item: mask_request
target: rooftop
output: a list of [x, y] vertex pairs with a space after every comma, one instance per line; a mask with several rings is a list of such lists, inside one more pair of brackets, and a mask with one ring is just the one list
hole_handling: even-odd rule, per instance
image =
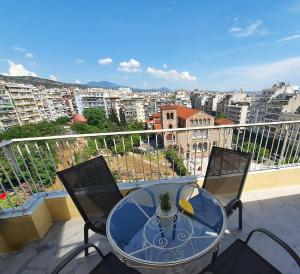
[[231, 120], [227, 118], [218, 118], [214, 120], [214, 124], [218, 126], [221, 125], [230, 125], [235, 123]]
[[192, 116], [198, 113], [202, 113], [208, 116], [212, 116], [200, 110], [186, 107], [178, 105], [172, 104], [168, 105], [166, 105], [161, 107], [161, 110], [176, 110], [177, 116], [183, 119], [187, 119]]

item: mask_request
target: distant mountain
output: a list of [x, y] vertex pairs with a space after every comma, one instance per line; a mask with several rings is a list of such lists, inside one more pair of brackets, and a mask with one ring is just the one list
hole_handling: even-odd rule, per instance
[[162, 87], [157, 90], [168, 92], [171, 92], [172, 90], [166, 87]]
[[94, 88], [110, 88], [114, 89], [115, 88], [123, 87], [125, 86], [121, 86], [121, 85], [106, 81], [96, 82], [98, 81], [92, 81], [85, 84], [89, 87]]
[[0, 75], [0, 81], [3, 80], [3, 81], [19, 83], [27, 84], [31, 84], [34, 86], [39, 86], [41, 85], [47, 88], [52, 88], [73, 87], [84, 88], [88, 87], [86, 85], [70, 83], [65, 83], [57, 81], [50, 80], [37, 77], [27, 76], [8, 76]]
[[[13, 82], [17, 83], [30, 84], [34, 86], [43, 86], [47, 88], [64, 88], [62, 87], [68, 88], [73, 87], [82, 88], [82, 89], [90, 87], [91, 88], [107, 88], [116, 89], [120, 87], [129, 87], [127, 86], [121, 85], [107, 81], [99, 81], [101, 82], [93, 81], [89, 82], [85, 84], [65, 83], [37, 77], [27, 76], [10, 76], [0, 75], [0, 81]], [[161, 87], [162, 88], [130, 88], [135, 92], [144, 92], [163, 91], [168, 92], [173, 91], [170, 89], [165, 87]]]

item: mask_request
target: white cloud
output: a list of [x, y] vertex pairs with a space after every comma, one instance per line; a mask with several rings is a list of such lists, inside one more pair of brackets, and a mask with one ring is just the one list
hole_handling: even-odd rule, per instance
[[149, 84], [146, 82], [141, 83], [145, 86], [147, 86]]
[[33, 72], [28, 70], [21, 64], [16, 64], [10, 60], [8, 60], [9, 68], [8, 72], [6, 73], [4, 73], [4, 75], [11, 76], [32, 76], [37, 77], [37, 74]]
[[[296, 56], [296, 57], [284, 59], [269, 63], [263, 63], [255, 65], [230, 67], [214, 73], [210, 76], [214, 79], [214, 81], [230, 83], [231, 87], [237, 88], [241, 87], [249, 89], [261, 88], [276, 82], [278, 81], [287, 80], [291, 82], [295, 82], [299, 81], [300, 61], [300, 56]], [[220, 76], [222, 79], [218, 79]]]
[[31, 52], [27, 52], [25, 55], [25, 57], [30, 59], [34, 57], [34, 56]]
[[99, 61], [97, 62], [102, 65], [107, 65], [113, 63], [113, 60], [109, 57], [101, 59], [97, 60]]
[[79, 64], [84, 63], [84, 60], [79, 58], [77, 59], [75, 59], [75, 63]]
[[55, 81], [57, 81], [57, 76], [51, 74], [50, 76], [49, 74], [49, 79]]
[[75, 80], [76, 85], [77, 84], [81, 84], [81, 81], [76, 79]]
[[178, 71], [174, 69], [170, 70], [164, 70], [153, 67], [148, 67], [147, 70], [148, 73], [155, 76], [159, 78], [163, 78], [169, 80], [174, 80], [191, 81], [195, 81], [197, 80], [196, 76], [192, 76], [188, 71], [178, 72]]
[[132, 58], [128, 61], [129, 62], [124, 61], [119, 64], [119, 66], [118, 70], [126, 72], [137, 72], [141, 70], [140, 67], [140, 62]]
[[294, 35], [288, 36], [278, 40], [276, 41], [281, 42], [288, 41], [298, 39], [300, 38], [300, 34], [296, 34]]
[[163, 65], [164, 68], [168, 68], [168, 65], [166, 64]]
[[26, 52], [26, 49], [23, 48], [18, 46], [14, 46], [13, 49], [14, 51], [25, 52]]
[[230, 28], [228, 32], [237, 37], [246, 37], [254, 35], [263, 35], [267, 34], [267, 29], [261, 27], [263, 22], [261, 20], [257, 20], [248, 26], [244, 28], [243, 28], [239, 26], [234, 26]]

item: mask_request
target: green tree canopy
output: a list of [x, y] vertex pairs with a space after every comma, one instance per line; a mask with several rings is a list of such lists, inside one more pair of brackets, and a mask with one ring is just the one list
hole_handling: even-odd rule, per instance
[[107, 127], [108, 121], [106, 114], [104, 110], [100, 108], [91, 108], [89, 109], [85, 109], [83, 112], [84, 117], [87, 119], [87, 123], [90, 125], [95, 126], [101, 129], [105, 129]]

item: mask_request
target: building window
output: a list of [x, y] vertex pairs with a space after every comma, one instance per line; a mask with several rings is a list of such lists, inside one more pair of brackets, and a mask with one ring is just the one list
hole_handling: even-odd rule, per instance
[[173, 134], [168, 134], [167, 137], [167, 141], [175, 141], [175, 135]]
[[199, 125], [202, 125], [202, 120], [200, 118], [199, 123]]
[[201, 151], [202, 149], [202, 143], [199, 143], [198, 146], [198, 150]]
[[197, 148], [197, 144], [195, 142], [192, 146], [193, 150], [195, 151]]
[[169, 129], [172, 129], [172, 124], [169, 124]]
[[208, 146], [206, 141], [203, 146], [203, 151], [207, 151], [207, 148]]
[[194, 121], [194, 125], [198, 125], [198, 120], [196, 118]]
[[170, 115], [171, 114], [167, 113], [167, 119], [170, 119]]
[[172, 112], [170, 116], [171, 118], [169, 119], [174, 119], [174, 114]]
[[213, 141], [213, 146], [217, 146], [217, 142], [215, 141]]

